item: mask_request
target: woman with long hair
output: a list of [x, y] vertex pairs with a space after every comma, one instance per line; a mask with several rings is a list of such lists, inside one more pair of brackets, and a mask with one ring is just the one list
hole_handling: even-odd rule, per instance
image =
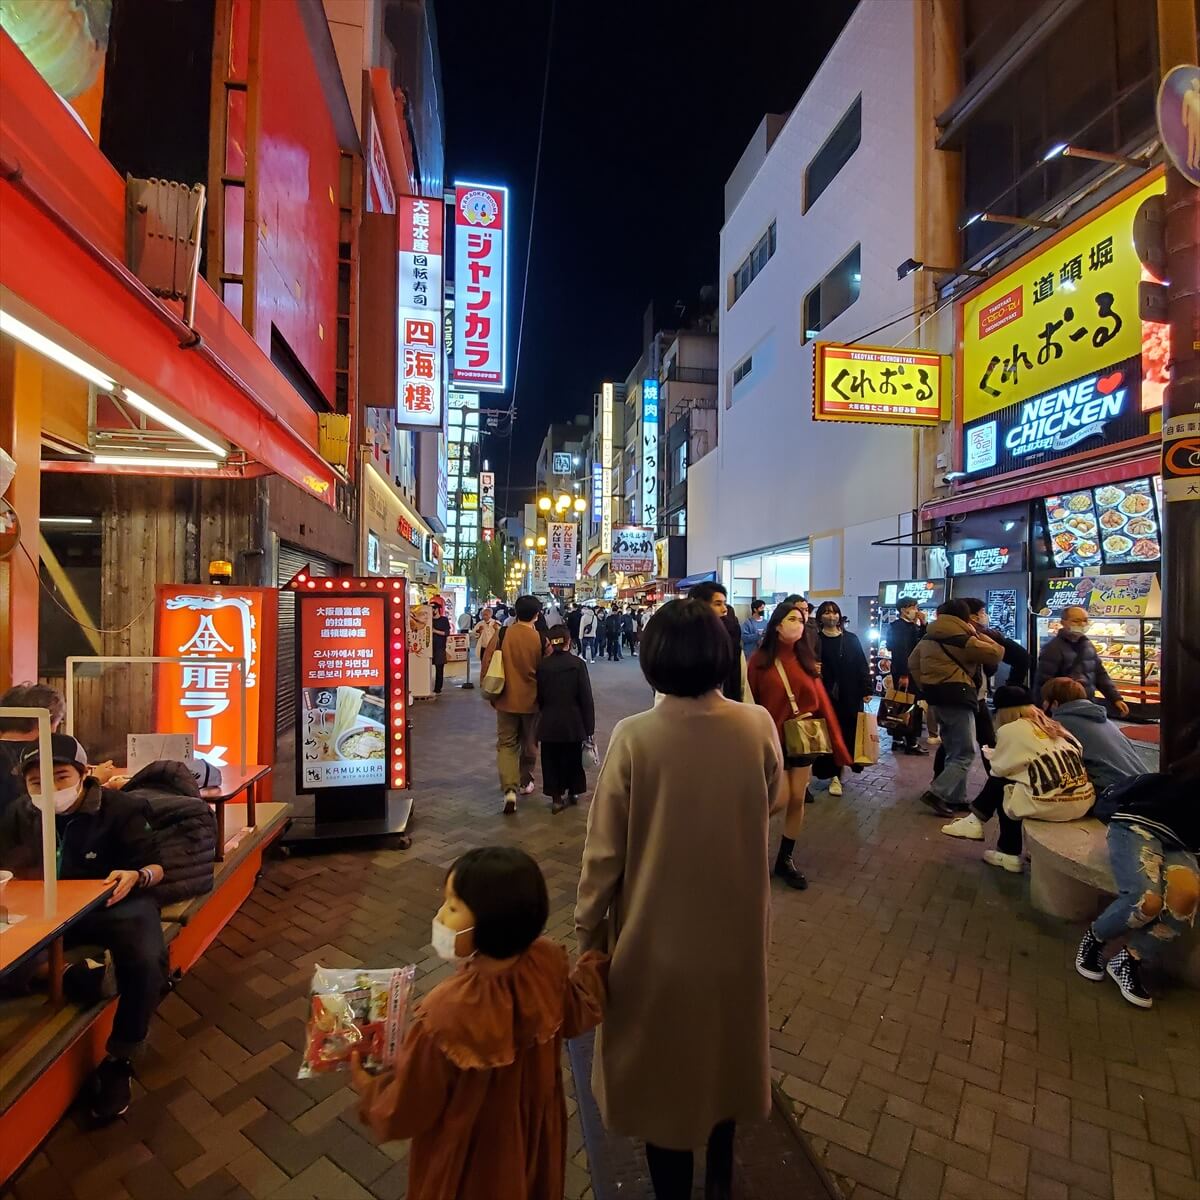
[[[870, 671], [865, 653], [857, 636], [845, 630], [845, 618], [839, 606], [833, 601], [824, 601], [816, 609], [816, 620], [820, 635], [819, 650], [822, 683], [832, 703], [843, 739], [849, 749], [855, 745], [859, 715], [863, 712], [864, 700], [871, 700]], [[834, 796], [842, 795], [841, 770], [839, 766], [830, 780], [829, 791]]]
[[[828, 727], [835, 766], [839, 768], [851, 763], [835, 711], [821, 682], [819, 661], [805, 636], [806, 614], [800, 605], [783, 601], [773, 612], [759, 648], [753, 655], [747, 668], [748, 683], [755, 702], [768, 710], [783, 742], [784, 726], [795, 716], [807, 713], [824, 719]], [[791, 856], [803, 826], [806, 792], [812, 773], [812, 765], [784, 755], [788, 786], [788, 800], [783, 837], [773, 871], [790, 887], [801, 890], [807, 887], [806, 877], [793, 864]]]

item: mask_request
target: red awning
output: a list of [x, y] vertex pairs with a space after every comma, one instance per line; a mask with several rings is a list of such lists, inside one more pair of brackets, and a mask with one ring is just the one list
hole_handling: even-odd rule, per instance
[[1111, 462], [1081, 469], [1077, 467], [1016, 483], [999, 484], [991, 488], [984, 486], [943, 499], [927, 502], [921, 509], [921, 519], [930, 520], [1042, 498], [1064, 488], [1074, 490], [1121, 482], [1135, 477], [1158, 474], [1160, 466], [1160, 455], [1157, 449], [1148, 453], [1144, 452], [1120, 462]]
[[241, 448], [255, 461], [333, 506], [336, 474], [316, 452], [317, 418], [240, 323], [203, 281], [198, 287], [195, 322], [203, 350], [181, 348], [178, 324], [169, 308], [128, 280], [124, 260], [124, 183], [73, 116], [7, 36], [0, 31], [0, 76], [4, 77], [7, 101], [0, 109], [0, 159], [8, 177], [0, 185], [0, 286], [137, 381]]

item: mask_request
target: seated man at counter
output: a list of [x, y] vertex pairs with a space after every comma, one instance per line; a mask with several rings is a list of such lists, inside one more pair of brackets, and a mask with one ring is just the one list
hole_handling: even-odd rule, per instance
[[[144, 799], [104, 787], [89, 772], [84, 746], [67, 734], [52, 735], [52, 778], [44, 771], [37, 742], [31, 744], [19, 762], [26, 793], [0, 815], [0, 866], [24, 877], [41, 877], [42, 819], [28, 792], [40, 790], [44, 778], [53, 795], [59, 878], [102, 880], [115, 886], [106, 903], [69, 928], [67, 944], [104, 946], [112, 956], [118, 991], [117, 1010], [105, 1057], [89, 1081], [89, 1107], [96, 1120], [111, 1121], [129, 1109], [133, 1057], [147, 1036], [150, 1020], [168, 982], [168, 960], [157, 903], [147, 892], [164, 878]], [[87, 979], [85, 967], [69, 971]]]

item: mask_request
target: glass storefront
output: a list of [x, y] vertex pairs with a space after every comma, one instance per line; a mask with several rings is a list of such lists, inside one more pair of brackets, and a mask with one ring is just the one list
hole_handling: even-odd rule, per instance
[[751, 600], [762, 597], [770, 605], [781, 601], [790, 594], [807, 594], [810, 581], [810, 554], [808, 540], [728, 559], [723, 562], [722, 581], [728, 590], [730, 603], [740, 617], [748, 615]]

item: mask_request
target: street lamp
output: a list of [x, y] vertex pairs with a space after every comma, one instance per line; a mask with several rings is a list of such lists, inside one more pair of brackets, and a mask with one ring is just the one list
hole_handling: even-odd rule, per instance
[[587, 508], [587, 501], [582, 497], [578, 497], [574, 500], [573, 505], [574, 511], [581, 514], [585, 512]]
[[539, 510], [543, 512], [549, 512], [553, 505], [552, 499], [548, 496], [543, 496], [538, 499], [537, 504]]
[[532, 536], [526, 536], [524, 540], [525, 547], [528, 549], [532, 549], [534, 546], [534, 540]]
[[559, 494], [555, 504], [556, 511], [565, 511], [571, 507], [571, 497], [566, 494]]
[[544, 548], [547, 543], [547, 538], [543, 535], [539, 535], [536, 540], [536, 544], [539, 549]]

